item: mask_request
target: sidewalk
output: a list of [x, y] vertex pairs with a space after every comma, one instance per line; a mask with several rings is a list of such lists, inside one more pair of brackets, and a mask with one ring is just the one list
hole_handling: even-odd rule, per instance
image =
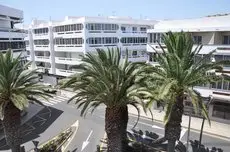
[[[211, 126], [208, 125], [210, 124], [206, 121], [205, 120], [204, 128], [203, 132], [207, 134], [217, 136], [225, 139], [230, 141], [230, 131], [229, 133], [230, 126], [229, 124], [219, 123], [220, 122], [211, 121]], [[202, 119], [198, 118], [191, 117], [191, 130], [197, 131], [200, 132], [202, 121]], [[158, 111], [160, 110], [152, 110], [153, 115], [153, 120], [155, 121], [159, 121], [163, 123], [165, 113], [164, 111], [160, 112]], [[182, 122], [182, 127], [186, 128], [188, 127], [189, 117], [190, 116], [183, 115]], [[141, 107], [140, 108], [140, 115], [143, 117], [150, 119], [152, 119], [152, 118], [149, 112], [148, 111], [147, 116]], [[137, 111], [134, 107], [130, 106], [129, 107], [129, 112], [130, 114], [137, 115]]]

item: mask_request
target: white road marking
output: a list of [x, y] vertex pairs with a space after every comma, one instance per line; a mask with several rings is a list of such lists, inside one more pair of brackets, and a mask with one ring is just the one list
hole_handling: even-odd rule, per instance
[[187, 130], [188, 129], [182, 128], [180, 136], [180, 141], [182, 139]]
[[88, 141], [90, 137], [93, 132], [91, 129], [90, 133], [87, 138], [86, 141], [83, 142], [81, 151], [83, 151], [89, 143], [89, 141]]

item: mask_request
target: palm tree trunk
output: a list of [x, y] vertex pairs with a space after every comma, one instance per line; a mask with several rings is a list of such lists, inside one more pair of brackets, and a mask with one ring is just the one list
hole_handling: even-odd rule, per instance
[[107, 146], [108, 152], [123, 152], [126, 150], [127, 144], [127, 134], [126, 134], [128, 119], [128, 113], [127, 106], [125, 107], [117, 107], [113, 106], [115, 107], [108, 107], [106, 108], [105, 119], [105, 128], [107, 135]]
[[178, 95], [176, 99], [176, 103], [173, 105], [169, 119], [166, 125], [165, 126], [165, 137], [168, 141], [168, 152], [174, 152], [175, 144], [176, 141], [180, 139], [181, 127], [182, 117], [184, 108], [183, 101], [183, 93], [182, 93]]
[[175, 152], [175, 142], [177, 141], [173, 140], [168, 140], [167, 152]]
[[3, 124], [6, 141], [8, 146], [11, 148], [12, 152], [20, 152], [21, 137], [20, 130], [21, 119], [20, 118], [20, 110], [14, 106], [15, 105], [11, 102], [9, 102], [5, 108], [4, 114], [4, 118], [2, 122]]

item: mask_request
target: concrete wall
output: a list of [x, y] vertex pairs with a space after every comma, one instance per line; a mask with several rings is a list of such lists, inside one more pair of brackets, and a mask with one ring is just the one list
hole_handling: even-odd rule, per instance
[[196, 32], [191, 34], [194, 36], [202, 36], [202, 44], [205, 45], [210, 44], [214, 44], [214, 32]]
[[220, 32], [215, 32], [214, 44], [219, 45], [217, 44], [222, 44], [222, 33]]

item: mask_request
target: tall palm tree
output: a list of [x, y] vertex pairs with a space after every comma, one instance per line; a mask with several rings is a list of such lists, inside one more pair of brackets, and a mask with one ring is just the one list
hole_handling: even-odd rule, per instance
[[81, 111], [81, 115], [85, 115], [89, 109], [93, 111], [99, 106], [103, 104], [106, 106], [105, 113], [105, 130], [107, 134], [108, 152], [120, 152], [125, 151], [127, 144], [127, 139], [126, 132], [128, 120], [128, 109], [127, 105], [132, 105], [137, 109], [139, 114], [138, 104], [141, 104], [142, 95], [145, 91], [145, 87], [140, 87], [141, 79], [138, 79], [138, 75], [141, 73], [140, 70], [141, 64], [137, 63], [132, 63], [128, 61], [128, 58], [122, 59], [120, 50], [116, 49], [100, 50], [98, 49], [95, 54], [87, 53], [86, 56], [82, 58], [83, 63], [77, 66], [73, 67], [82, 72], [73, 76], [61, 86], [73, 88], [76, 93], [69, 101], [74, 100], [77, 105], [78, 103], [78, 108], [82, 107]]
[[4, 54], [0, 52], [0, 116], [4, 129], [7, 145], [11, 148], [12, 152], [20, 152], [21, 136], [20, 131], [21, 115], [21, 111], [25, 109], [25, 108], [29, 106], [29, 101], [34, 101], [42, 105], [42, 103], [38, 100], [42, 98], [46, 99], [49, 95], [43, 91], [44, 86], [37, 84], [38, 77], [35, 73], [35, 71], [27, 70], [29, 63], [23, 65], [20, 60], [20, 56], [14, 58], [12, 53], [10, 49]]
[[156, 50], [157, 56], [155, 56], [155, 60], [159, 63], [159, 67], [149, 66], [146, 71], [149, 75], [152, 82], [156, 87], [154, 93], [155, 99], [165, 101], [167, 106], [166, 108], [165, 123], [165, 139], [168, 140], [168, 152], [174, 152], [175, 144], [176, 140], [179, 140], [181, 131], [181, 124], [184, 106], [183, 102], [185, 97], [186, 96], [190, 98], [195, 110], [202, 109], [202, 113], [208, 120], [208, 114], [204, 104], [201, 97], [200, 93], [193, 89], [194, 86], [203, 85], [215, 81], [219, 78], [213, 73], [210, 71], [217, 70], [222, 70], [222, 64], [229, 62], [227, 61], [218, 62], [213, 63], [210, 59], [213, 55], [214, 50], [208, 54], [203, 56], [203, 58], [199, 58], [199, 53], [203, 46], [200, 45], [194, 48], [193, 40], [190, 34], [182, 32], [176, 33], [169, 32], [163, 36], [163, 40], [167, 50], [166, 50], [159, 44], [161, 48], [160, 52]]

